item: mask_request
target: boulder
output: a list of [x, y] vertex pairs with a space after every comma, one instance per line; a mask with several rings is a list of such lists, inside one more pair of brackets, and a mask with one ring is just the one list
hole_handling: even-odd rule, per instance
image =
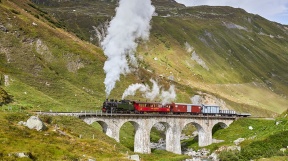
[[26, 122], [22, 121], [21, 121], [17, 123], [19, 124], [17, 125], [21, 125], [26, 126]]
[[16, 157], [21, 158], [27, 157], [28, 159], [29, 155], [23, 152], [18, 152], [20, 153], [15, 153]]
[[32, 116], [27, 120], [26, 125], [29, 129], [36, 129], [38, 131], [45, 130], [46, 128], [46, 127], [42, 121], [36, 116]]
[[139, 155], [133, 155], [129, 156], [129, 159], [132, 160], [136, 161], [140, 161], [140, 159]]
[[235, 140], [234, 139], [234, 144], [237, 145], [238, 145], [246, 139], [244, 138], [239, 138]]
[[4, 32], [8, 32], [8, 30], [4, 25], [0, 24], [0, 30]]

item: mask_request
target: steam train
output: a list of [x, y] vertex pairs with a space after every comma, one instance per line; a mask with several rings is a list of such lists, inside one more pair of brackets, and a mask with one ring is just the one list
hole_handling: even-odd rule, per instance
[[246, 117], [251, 115], [248, 113], [236, 113], [236, 111], [232, 110], [223, 110], [219, 107], [221, 106], [213, 105], [203, 105], [205, 104], [199, 105], [195, 104], [179, 103], [171, 103], [163, 105], [161, 102], [144, 102], [138, 101], [122, 100], [118, 101], [113, 99], [108, 100], [107, 98], [103, 103], [102, 112], [107, 113], [125, 113], [146, 114], [150, 113], [167, 114], [181, 114], [200, 115], [204, 115], [225, 116], [233, 116]]

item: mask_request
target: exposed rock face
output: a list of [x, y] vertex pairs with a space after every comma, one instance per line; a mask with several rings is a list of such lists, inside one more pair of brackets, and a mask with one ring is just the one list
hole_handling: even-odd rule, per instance
[[65, 55], [65, 57], [67, 61], [67, 62], [66, 66], [68, 71], [74, 73], [76, 73], [79, 69], [84, 68], [84, 62], [83, 64], [82, 60], [79, 55], [76, 55], [76, 57], [73, 53], [69, 53]]
[[42, 121], [36, 116], [32, 116], [27, 120], [26, 125], [29, 129], [36, 129], [38, 131], [45, 130], [46, 128], [46, 127]]
[[233, 144], [238, 145], [246, 139], [244, 138], [239, 138], [233, 142], [235, 143]]
[[4, 32], [8, 32], [8, 30], [4, 25], [0, 23], [0, 30]]
[[183, 154], [187, 155], [192, 157], [192, 159], [187, 159], [184, 161], [200, 161], [204, 158], [213, 158], [207, 155], [211, 152], [210, 151], [204, 148], [202, 149], [197, 150], [199, 151], [195, 151], [192, 149], [188, 149], [184, 151], [183, 150]]
[[36, 52], [43, 56], [43, 57], [47, 62], [51, 62], [54, 58], [52, 54], [52, 53], [48, 47], [41, 39], [37, 39], [36, 43], [35, 44], [36, 48]]
[[236, 29], [248, 31], [249, 30], [245, 27], [235, 24], [231, 22], [223, 22], [223, 25], [227, 27], [229, 29]]
[[198, 91], [199, 95], [194, 95], [194, 96], [190, 98], [192, 103], [195, 104], [213, 104], [221, 106], [221, 108], [225, 110], [230, 108], [227, 107], [227, 106], [226, 102], [224, 100], [220, 99], [213, 95], [205, 93], [199, 92]]
[[208, 67], [203, 60], [199, 57], [194, 48], [195, 47], [192, 47], [189, 43], [185, 42], [185, 46], [186, 50], [188, 53], [192, 53], [191, 58], [193, 60], [197, 62], [197, 64], [198, 64], [208, 71], [209, 71], [209, 68]]
[[8, 75], [4, 75], [4, 84], [5, 86], [9, 86], [10, 84], [10, 80]]

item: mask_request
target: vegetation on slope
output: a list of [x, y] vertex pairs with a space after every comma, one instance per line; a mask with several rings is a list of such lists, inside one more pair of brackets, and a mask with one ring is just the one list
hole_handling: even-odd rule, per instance
[[[222, 129], [215, 126], [213, 134], [213, 139], [222, 140], [225, 142], [215, 143], [206, 147], [205, 148], [217, 154], [219, 159], [225, 161], [231, 161], [240, 160], [247, 161], [253, 159], [270, 158], [270, 160], [287, 160], [288, 154], [287, 147], [288, 143], [287, 136], [288, 132], [287, 125], [287, 117], [283, 118], [279, 117], [275, 120], [240, 119], [236, 121], [232, 124], [226, 129]], [[182, 142], [183, 148], [191, 148], [194, 150], [200, 149], [197, 144], [197, 138], [191, 138], [193, 139], [186, 140]], [[246, 139], [242, 143], [235, 145], [235, 140], [240, 138]], [[249, 127], [253, 127], [252, 131]]]
[[[240, 123], [241, 127], [237, 127], [242, 129], [236, 134], [246, 139], [241, 144], [241, 151], [232, 151], [227, 150], [220, 153], [220, 159], [228, 161], [229, 160], [247, 160], [265, 158], [271, 158], [271, 161], [273, 156], [279, 156], [280, 160], [287, 159], [288, 155], [287, 144], [288, 146], [288, 122], [287, 111], [275, 120], [246, 120]], [[247, 126], [252, 126], [254, 130], [248, 130]], [[229, 134], [223, 131], [221, 135]], [[232, 125], [233, 129], [238, 128]], [[242, 128], [245, 127], [247, 128]]]
[[13, 99], [12, 96], [8, 95], [8, 93], [0, 87], [0, 106], [4, 105], [2, 104], [7, 104], [11, 102], [12, 102]]
[[23, 107], [38, 110], [67, 110], [94, 109], [105, 99], [104, 95], [97, 90], [104, 91], [104, 88], [100, 79], [104, 77], [102, 68], [104, 57], [99, 49], [92, 45], [81, 41], [76, 37], [60, 29], [55, 28], [53, 24], [49, 23], [45, 23], [40, 19], [29, 13], [40, 14], [41, 12], [31, 7], [30, 2], [22, 3], [18, 3], [18, 5], [23, 5], [24, 10], [10, 1], [3, 1], [1, 4], [1, 23], [4, 27], [6, 31], [0, 31], [1, 36], [0, 40], [1, 44], [0, 50], [1, 72], [7, 76], [9, 85], [2, 88], [14, 97], [15, 102], [9, 106]]
[[[219, 158], [224, 161], [241, 160], [247, 160], [265, 158], [269, 158], [275, 156], [279, 156], [287, 159], [288, 153], [287, 149], [288, 143], [288, 113], [284, 112], [283, 114], [275, 119], [253, 119], [247, 118], [243, 119], [239, 119], [235, 121], [226, 129], [220, 129], [215, 126], [214, 131], [213, 138], [218, 140], [222, 140], [225, 142], [218, 143], [214, 143], [206, 147], [212, 151], [217, 151], [215, 152], [219, 154]], [[186, 148], [199, 149], [197, 144], [197, 140], [191, 139], [183, 142]], [[245, 140], [238, 145], [242, 151], [234, 150], [236, 149], [234, 141], [239, 138], [244, 138]]]
[[[244, 113], [248, 109], [253, 115], [262, 116], [274, 115], [273, 111], [278, 114], [284, 111], [287, 103], [287, 68], [286, 70], [287, 58], [287, 28], [279, 24], [270, 22], [259, 16], [250, 14], [241, 9], [237, 9], [230, 7], [211, 7], [207, 6], [191, 7], [185, 7], [174, 2], [175, 1], [156, 0], [152, 2], [155, 5], [158, 16], [154, 16], [152, 22], [152, 27], [149, 42], [140, 44], [137, 54], [139, 61], [140, 68], [136, 80], [130, 80], [130, 78], [121, 78], [120, 86], [116, 87], [117, 92], [112, 93], [111, 97], [119, 97], [116, 93], [122, 91], [121, 87], [127, 87], [128, 83], [126, 81], [149, 83], [151, 77], [158, 79], [160, 83], [169, 86], [169, 81], [173, 80], [172, 82], [176, 84], [177, 96], [177, 101], [182, 102], [190, 102], [190, 98], [199, 91], [210, 93], [224, 100], [227, 104], [228, 108], [237, 110]], [[94, 2], [85, 0], [80, 2], [68, 1], [69, 3], [54, 1], [34, 1], [44, 10], [53, 15], [65, 26], [68, 31], [72, 31], [83, 39], [97, 45], [97, 38], [94, 27], [105, 30], [105, 25], [115, 13], [116, 3], [108, 1]], [[206, 69], [190, 57], [193, 52], [197, 54], [200, 59], [204, 61], [207, 67]], [[189, 44], [193, 49], [189, 54], [185, 49], [185, 44]], [[161, 79], [156, 77], [161, 74]], [[103, 6], [108, 6], [104, 10]], [[145, 70], [149, 72], [141, 72]], [[121, 85], [125, 82], [124, 86]]]
[[28, 113], [14, 113], [0, 112], [1, 129], [0, 134], [1, 145], [0, 150], [0, 156], [1, 160], [13, 160], [17, 159], [16, 153], [25, 153], [29, 155], [29, 160], [73, 160], [86, 159], [106, 160], [110, 158], [109, 160], [127, 160], [125, 156], [127, 149], [101, 132], [84, 123], [82, 120], [74, 117], [54, 117], [40, 116], [47, 126], [47, 130], [41, 131], [31, 130], [22, 125], [18, 124], [18, 122], [27, 120], [32, 115]]
[[[1, 143], [0, 150], [0, 160], [10, 161], [11, 160], [24, 160], [22, 159], [31, 160], [83, 160], [94, 159], [98, 161], [126, 161], [128, 156], [134, 154], [130, 149], [122, 145], [122, 143], [127, 144], [125, 141], [120, 144], [115, 141], [104, 134], [98, 125], [90, 126], [78, 118], [65, 116], [50, 116], [40, 115], [39, 117], [45, 124], [47, 128], [43, 131], [32, 130], [19, 123], [21, 121], [26, 121], [33, 113], [5, 111], [0, 113], [0, 139]], [[183, 160], [189, 156], [178, 155], [164, 151], [154, 151], [152, 155], [146, 154], [141, 154], [141, 160], [145, 161], [160, 160]], [[131, 137], [129, 132], [125, 129], [122, 129], [121, 132], [123, 137]], [[29, 158], [21, 158], [17, 157], [18, 152], [26, 154]], [[122, 128], [130, 127], [128, 126]]]

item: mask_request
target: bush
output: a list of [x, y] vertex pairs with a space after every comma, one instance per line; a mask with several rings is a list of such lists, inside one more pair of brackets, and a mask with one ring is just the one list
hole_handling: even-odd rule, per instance
[[11, 100], [13, 100], [11, 95], [8, 95], [8, 94], [5, 90], [0, 87], [0, 106], [4, 105], [2, 104], [7, 104], [11, 102], [13, 101]]
[[239, 159], [238, 155], [239, 157], [239, 152], [237, 151], [222, 151], [219, 156], [219, 159], [222, 161], [234, 161], [239, 160]]
[[20, 14], [20, 12], [13, 9], [11, 9], [11, 12], [15, 14]]

